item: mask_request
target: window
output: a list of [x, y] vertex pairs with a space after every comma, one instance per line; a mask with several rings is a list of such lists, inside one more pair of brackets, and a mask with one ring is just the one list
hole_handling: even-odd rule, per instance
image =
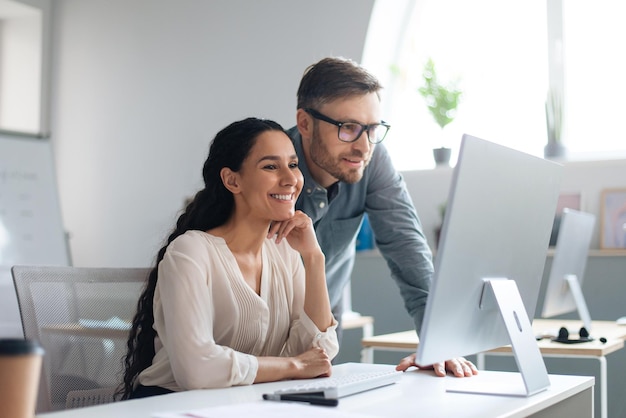
[[47, 69], [44, 65], [45, 61], [44, 49], [49, 41], [49, 36], [44, 36], [48, 27], [48, 22], [44, 18], [44, 6], [49, 6], [49, 3], [35, 1], [31, 3], [41, 3], [42, 7], [33, 6], [22, 1], [0, 0], [0, 131], [5, 131], [30, 135], [41, 136], [47, 131], [46, 109], [47, 93]]
[[[404, 0], [401, 6], [390, 10], [389, 2], [379, 0], [375, 3], [362, 63], [381, 79], [385, 87], [383, 94], [383, 117], [393, 125], [385, 144], [399, 170], [434, 168], [432, 149], [445, 145], [453, 149], [453, 164], [462, 134], [467, 133], [541, 157], [547, 138], [544, 106], [549, 85], [556, 82], [564, 90], [565, 110], [564, 142], [571, 158], [583, 158], [606, 156], [606, 151], [621, 147], [626, 156], [626, 145], [617, 123], [626, 81], [618, 74], [626, 74], [624, 64], [617, 66], [611, 61], [619, 58], [617, 41], [626, 35], [624, 27], [618, 36], [615, 31], [625, 14], [613, 12], [612, 7], [620, 3], [616, 0], [602, 0], [592, 4], [578, 0], [513, 1], [489, 0]], [[458, 78], [463, 95], [455, 120], [442, 130], [429, 113], [424, 100], [417, 90], [422, 84], [422, 67], [429, 58], [433, 59], [442, 80]], [[549, 41], [558, 46], [554, 53], [548, 54]], [[547, 38], [560, 35], [561, 31], [547, 30], [562, 27], [562, 40]], [[597, 136], [602, 136], [606, 143], [600, 144]], [[396, 74], [391, 69], [393, 65], [400, 69]], [[598, 18], [583, 16], [598, 13]]]
[[626, 27], [623, 22], [626, 17], [626, 3], [619, 0], [595, 0], [591, 2], [580, 0], [562, 1], [563, 15], [563, 36], [564, 84], [566, 105], [564, 138], [573, 158], [602, 158], [608, 156], [624, 156], [626, 152], [626, 134], [622, 123], [626, 109], [624, 102], [626, 95], [626, 63], [623, 57], [623, 41], [626, 37]]

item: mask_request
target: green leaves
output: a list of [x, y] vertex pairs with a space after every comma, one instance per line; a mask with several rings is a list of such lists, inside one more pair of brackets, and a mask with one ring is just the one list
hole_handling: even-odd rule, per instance
[[425, 65], [422, 74], [425, 84], [417, 90], [425, 98], [427, 106], [434, 118], [437, 124], [443, 129], [445, 126], [453, 121], [456, 115], [456, 110], [462, 95], [462, 91], [457, 88], [457, 83], [453, 82], [443, 85], [438, 79], [433, 60], [429, 59]]

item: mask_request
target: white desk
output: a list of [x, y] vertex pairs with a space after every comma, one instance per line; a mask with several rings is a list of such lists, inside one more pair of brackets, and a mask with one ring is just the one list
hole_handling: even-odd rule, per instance
[[[396, 418], [421, 416], [432, 418], [466, 418], [473, 417], [490, 418], [549, 417], [588, 418], [593, 416], [594, 377], [550, 375], [551, 387], [547, 390], [530, 397], [493, 396], [446, 392], [446, 383], [455, 377], [438, 378], [430, 371], [414, 371], [405, 372], [399, 383], [341, 399], [337, 411], [358, 413], [365, 417], [392, 417]], [[245, 402], [264, 402], [261, 395], [282, 387], [294, 385], [293, 380], [224, 389], [189, 391], [136, 400], [119, 402], [86, 408], [69, 410], [37, 415], [37, 418], [149, 418], [154, 412], [202, 409], [207, 407], [234, 404]], [[381, 368], [392, 368], [396, 366], [356, 363], [347, 363], [334, 367], [334, 374], [351, 373]], [[467, 379], [496, 379], [500, 382], [516, 381], [522, 384], [521, 376], [517, 373], [484, 371], [480, 375]], [[320, 410], [321, 417], [326, 407], [311, 406]]]
[[[543, 357], [579, 358], [594, 359], [599, 362], [600, 370], [600, 400], [601, 418], [606, 418], [608, 414], [607, 387], [607, 370], [606, 355], [624, 348], [624, 340], [626, 340], [626, 326], [617, 325], [614, 321], [593, 321], [591, 335], [596, 338], [592, 342], [577, 344], [565, 344], [553, 342], [549, 339], [544, 339], [537, 342]], [[362, 342], [363, 349], [362, 358], [373, 358], [373, 350], [382, 350], [408, 352], [414, 352], [419, 342], [415, 331], [405, 331], [364, 338]], [[559, 327], [566, 326], [574, 335], [581, 326], [581, 321], [573, 320], [558, 320], [534, 319], [532, 326], [535, 334], [544, 334], [548, 332], [557, 332]], [[506, 345], [478, 355], [478, 363], [479, 369], [483, 369], [484, 362], [483, 358], [484, 354], [492, 355], [503, 354], [512, 355], [511, 345]], [[599, 341], [600, 336], [607, 338], [607, 342], [603, 343]]]

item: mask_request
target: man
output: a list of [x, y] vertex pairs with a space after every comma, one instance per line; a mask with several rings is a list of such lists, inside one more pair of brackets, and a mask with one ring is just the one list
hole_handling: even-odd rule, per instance
[[[305, 178], [304, 189], [295, 206], [310, 216], [314, 223], [318, 240], [326, 258], [326, 273], [331, 305], [336, 318], [341, 319], [343, 289], [349, 281], [354, 263], [355, 241], [364, 213], [367, 213], [379, 248], [404, 299], [406, 309], [414, 320], [416, 330], [419, 335], [433, 270], [432, 255], [422, 230], [421, 225], [403, 180], [395, 169], [385, 148], [380, 143], [386, 136], [389, 126], [381, 120], [379, 92], [382, 88], [377, 79], [353, 61], [342, 58], [325, 58], [307, 69], [301, 81], [297, 95], [297, 125], [288, 132], [294, 141], [300, 168]], [[444, 376], [447, 369], [458, 376], [470, 376], [476, 373], [475, 365], [462, 358], [433, 365], [437, 375]], [[397, 370], [405, 370], [411, 366], [416, 366], [414, 353], [400, 362]]]

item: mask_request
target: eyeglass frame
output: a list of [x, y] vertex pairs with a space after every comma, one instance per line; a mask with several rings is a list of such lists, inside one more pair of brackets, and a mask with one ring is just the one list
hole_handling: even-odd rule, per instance
[[[367, 132], [367, 138], [370, 143], [375, 145], [381, 143], [386, 137], [391, 125], [382, 120], [378, 123], [367, 124], [367, 125], [356, 122], [341, 122], [327, 116], [312, 108], [304, 108], [303, 110], [309, 114], [314, 118], [331, 124], [338, 128], [337, 133], [339, 141], [346, 143], [352, 143], [357, 141], [362, 136], [363, 132]], [[360, 131], [353, 140], [347, 141], [340, 138], [340, 128], [346, 124], [351, 124], [358, 125], [361, 129]], [[382, 126], [386, 128], [385, 133], [379, 141], [373, 140], [372, 139], [369, 134], [369, 129], [374, 126]]]

